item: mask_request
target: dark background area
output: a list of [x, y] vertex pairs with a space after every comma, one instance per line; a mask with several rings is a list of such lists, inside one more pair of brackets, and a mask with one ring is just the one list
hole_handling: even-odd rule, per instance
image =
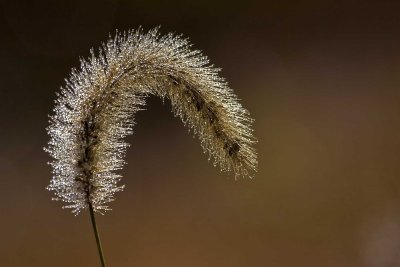
[[145, 30], [161, 25], [161, 33], [174, 32], [189, 37], [195, 48], [203, 51], [222, 72], [255, 119], [254, 130], [258, 139], [259, 171], [256, 179], [234, 181], [233, 175], [221, 173], [208, 162], [198, 142], [170, 112], [170, 105], [152, 97], [148, 99], [147, 110], [138, 113], [134, 135], [128, 138], [133, 145], [127, 152], [128, 164], [122, 172], [126, 188], [111, 205], [112, 212], [97, 216], [108, 266], [184, 267], [211, 267], [358, 266], [385, 267], [400, 266], [400, 182], [399, 178], [400, 52], [400, 1], [145, 1], [47, 1], [7, 1], [1, 3], [0, 66], [1, 83], [0, 88], [0, 266], [100, 266], [88, 213], [75, 217], [58, 202], [51, 201], [52, 194], [45, 190], [50, 178], [49, 156], [42, 150], [48, 139], [45, 130], [57, 91], [72, 67], [79, 66], [79, 58], [88, 56], [90, 47], [96, 48], [117, 30], [137, 29], [141, 24]]

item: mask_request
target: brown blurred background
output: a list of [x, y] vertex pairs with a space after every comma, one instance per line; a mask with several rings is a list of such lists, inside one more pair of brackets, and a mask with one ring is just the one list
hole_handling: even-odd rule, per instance
[[255, 134], [258, 138], [259, 172], [256, 179], [235, 181], [232, 175], [221, 173], [208, 162], [197, 141], [170, 112], [170, 105], [156, 98], [148, 98], [147, 110], [138, 113], [135, 134], [128, 139], [133, 145], [126, 154], [128, 164], [122, 173], [126, 188], [111, 205], [114, 210], [98, 219], [108, 266], [185, 267], [217, 267], [350, 266], [385, 267], [400, 266], [400, 182], [399, 178], [400, 124], [400, 1], [177, 1], [55, 1], [41, 2], [12, 0], [1, 3], [0, 66], [1, 83], [0, 94], [0, 266], [100, 266], [88, 213], [75, 217], [58, 202], [51, 201], [52, 194], [45, 190], [50, 178], [49, 156], [42, 150], [48, 139], [45, 129], [55, 96], [71, 68], [79, 65], [79, 57], [87, 56], [90, 47], [96, 47], [116, 30], [137, 29], [141, 24], [146, 30], [161, 24], [161, 32], [183, 33], [217, 65], [255, 119]]

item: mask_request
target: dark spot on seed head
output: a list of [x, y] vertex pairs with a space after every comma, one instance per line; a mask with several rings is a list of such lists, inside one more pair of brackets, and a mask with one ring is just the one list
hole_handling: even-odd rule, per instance
[[228, 152], [229, 156], [233, 156], [233, 155], [238, 153], [240, 149], [240, 147], [238, 143], [237, 142], [227, 141], [224, 145], [224, 150], [225, 148]]
[[72, 111], [74, 110], [72, 106], [67, 102], [67, 104], [66, 102], [64, 106], [68, 109]]
[[199, 111], [202, 109], [203, 109], [204, 105], [204, 100], [200, 98], [197, 98], [195, 102], [195, 104], [198, 112]]
[[178, 80], [174, 77], [172, 75], [168, 75], [168, 76], [171, 80], [174, 85], [178, 85]]
[[218, 120], [217, 116], [216, 116], [215, 112], [211, 107], [207, 107], [207, 110], [206, 108], [205, 113], [208, 118], [210, 123], [212, 124]]
[[229, 155], [237, 154], [239, 152], [240, 148], [239, 144], [237, 143], [233, 143], [229, 150]]

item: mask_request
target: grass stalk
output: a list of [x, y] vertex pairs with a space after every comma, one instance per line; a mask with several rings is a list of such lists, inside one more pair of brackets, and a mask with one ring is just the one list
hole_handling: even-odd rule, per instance
[[94, 211], [91, 203], [89, 203], [89, 208], [92, 225], [95, 237], [100, 258], [101, 264], [102, 267], [106, 267], [104, 256], [103, 252], [99, 235], [96, 222]]

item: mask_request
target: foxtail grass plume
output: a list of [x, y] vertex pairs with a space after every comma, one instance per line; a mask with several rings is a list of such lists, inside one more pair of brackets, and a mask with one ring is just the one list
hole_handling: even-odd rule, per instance
[[208, 59], [196, 50], [191, 50], [188, 40], [172, 34], [160, 37], [157, 28], [145, 33], [140, 30], [117, 34], [101, 47], [97, 54], [92, 50], [89, 59], [82, 59], [80, 70], [73, 69], [69, 78], [59, 94], [54, 110], [54, 114], [50, 116], [50, 125], [47, 129], [50, 139], [46, 150], [52, 157], [53, 176], [48, 189], [55, 192], [55, 200], [60, 200], [67, 203], [65, 208], [71, 208], [76, 214], [91, 205], [94, 211], [102, 212], [109, 209], [107, 204], [115, 199], [113, 194], [124, 189], [119, 184], [121, 177], [116, 171], [123, 168], [125, 151], [129, 145], [124, 141], [124, 137], [132, 133], [135, 113], [143, 107], [147, 95], [151, 94], [170, 99], [174, 113], [199, 137], [202, 147], [223, 171], [233, 171], [236, 177], [253, 175], [257, 166], [257, 158], [253, 146], [255, 142], [251, 128], [252, 120], [224, 79], [218, 76], [219, 70], [210, 65]]

